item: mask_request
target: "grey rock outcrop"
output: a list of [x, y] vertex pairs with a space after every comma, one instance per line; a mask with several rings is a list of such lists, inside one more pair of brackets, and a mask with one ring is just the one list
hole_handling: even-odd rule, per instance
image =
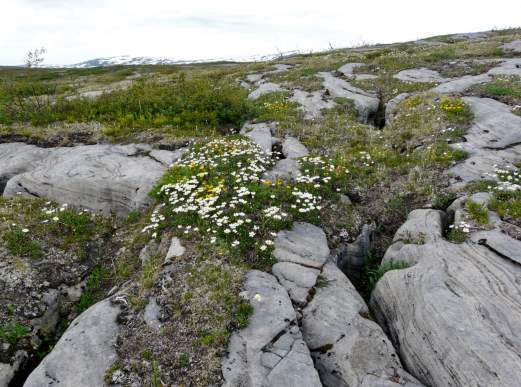
[[474, 180], [493, 179], [495, 165], [511, 166], [520, 158], [521, 152], [521, 117], [511, 113], [510, 107], [500, 102], [487, 98], [465, 97], [465, 102], [469, 104], [471, 110], [474, 115], [474, 123], [468, 130], [465, 136], [466, 142], [452, 145], [467, 152], [469, 157], [448, 170], [449, 174], [454, 177], [454, 183], [466, 183]]
[[291, 262], [314, 268], [321, 268], [329, 257], [330, 251], [327, 244], [327, 239], [325, 234], [320, 228], [307, 223], [295, 222], [292, 230], [284, 230], [279, 232], [274, 243], [275, 248], [273, 254], [279, 262]]
[[355, 68], [364, 66], [364, 64], [362, 63], [347, 63], [339, 68], [338, 67], [338, 72], [342, 73], [344, 76], [350, 80], [365, 80], [376, 79], [377, 77], [376, 75], [372, 74], [368, 74], [354, 73]]
[[421, 82], [427, 83], [434, 82], [445, 82], [449, 80], [443, 77], [436, 71], [426, 68], [422, 68], [412, 69], [403, 70], [394, 75], [393, 77], [402, 81], [409, 82]]
[[315, 284], [320, 271], [317, 269], [310, 268], [290, 262], [279, 262], [274, 265], [272, 269], [273, 274], [276, 276], [280, 284], [286, 289], [292, 301], [296, 304], [305, 304], [309, 295], [309, 291]]
[[345, 273], [351, 273], [360, 271], [364, 266], [366, 264], [369, 253], [373, 245], [373, 236], [376, 226], [374, 223], [372, 224], [365, 224], [355, 241], [346, 244], [339, 252], [337, 258], [337, 266]]
[[263, 151], [268, 154], [271, 154], [274, 140], [272, 136], [274, 129], [274, 124], [266, 123], [246, 123], [241, 129], [240, 133], [248, 137], [255, 143], [260, 146]]
[[230, 339], [227, 355], [222, 364], [222, 371], [225, 381], [224, 386], [262, 387], [267, 386], [294, 386], [317, 387], [322, 385], [306, 345], [303, 341], [296, 322], [296, 313], [285, 290], [272, 275], [254, 270], [246, 274], [243, 296], [249, 300], [254, 309], [248, 327], [233, 333]]
[[332, 387], [363, 386], [420, 386], [420, 383], [403, 369], [391, 343], [382, 330], [375, 322], [369, 319], [369, 311], [365, 303], [348, 279], [331, 261], [324, 266], [321, 276], [324, 283], [316, 287], [316, 293], [311, 301], [303, 311], [302, 330], [304, 338], [310, 349], [324, 386]]
[[289, 136], [283, 140], [281, 145], [282, 153], [286, 158], [278, 161], [272, 169], [264, 174], [263, 178], [274, 181], [279, 179], [286, 180], [286, 181], [298, 178], [301, 174], [300, 169], [300, 164], [298, 160], [301, 157], [307, 156], [309, 153], [306, 147], [296, 138]]
[[[119, 216], [124, 216], [134, 209], [141, 209], [149, 203], [148, 193], [163, 174], [167, 166], [149, 155], [153, 150], [147, 145], [129, 145], [123, 146], [101, 145], [91, 145], [66, 148], [54, 148], [39, 152], [38, 148], [27, 148], [28, 160], [38, 158], [34, 162], [18, 164], [19, 173], [10, 178], [5, 185], [4, 196], [9, 197], [24, 195], [49, 198], [61, 203], [66, 203], [96, 211], [107, 213], [113, 212]], [[11, 175], [13, 170], [12, 165], [17, 165], [17, 158], [11, 158], [9, 164], [0, 166], [0, 176]], [[168, 157], [167, 163], [173, 161], [174, 157]], [[178, 151], [177, 158], [182, 155]], [[162, 153], [162, 157], [167, 157]]]
[[358, 120], [363, 123], [371, 123], [373, 120], [379, 106], [379, 100], [376, 95], [355, 87], [342, 79], [334, 77], [331, 73], [324, 72], [320, 72], [316, 75], [323, 79], [323, 86], [333, 98], [346, 98], [353, 101], [358, 112]]
[[409, 372], [426, 384], [434, 386], [512, 386], [518, 384], [521, 373], [521, 304], [521, 276], [521, 266], [512, 259], [505, 259], [504, 253], [511, 254], [504, 249], [501, 254], [483, 244], [474, 242], [476, 233], [472, 232], [467, 242], [459, 244], [451, 243], [439, 237], [442, 233], [442, 215], [436, 215], [430, 210], [418, 210], [400, 229], [401, 235], [416, 234], [419, 223], [424, 228], [423, 232], [428, 236], [422, 243], [405, 243], [400, 236], [387, 252], [384, 261], [405, 261], [414, 266], [407, 269], [388, 271], [377, 284], [371, 299], [371, 306], [378, 320], [387, 330]]
[[283, 90], [279, 84], [268, 82], [264, 83], [262, 83], [253, 91], [249, 94], [248, 98], [253, 100], [257, 99], [263, 95], [266, 94]]
[[112, 305], [111, 300], [104, 300], [91, 307], [74, 320], [51, 352], [30, 375], [23, 387], [37, 387], [55, 385], [82, 387], [90, 387], [105, 386], [104, 379], [106, 370], [118, 359], [114, 347], [119, 329], [116, 319], [120, 311], [119, 307]]
[[278, 161], [272, 169], [264, 174], [262, 178], [268, 180], [275, 181], [279, 179], [286, 180], [293, 180], [301, 175], [300, 170], [300, 165], [298, 160], [292, 159], [283, 159]]
[[391, 125], [394, 118], [394, 114], [396, 109], [399, 104], [410, 96], [410, 93], [402, 93], [388, 101], [386, 105], [385, 112], [385, 119], [386, 125]]
[[282, 152], [285, 158], [298, 158], [308, 156], [309, 152], [305, 146], [295, 137], [287, 136], [282, 142]]
[[521, 58], [514, 58], [512, 59], [499, 59], [499, 64], [485, 73], [477, 75], [468, 75], [450, 80], [439, 85], [432, 89], [433, 92], [445, 94], [454, 94], [461, 93], [473, 86], [490, 82], [493, 80], [492, 76], [499, 75], [514, 75], [521, 76]]
[[299, 109], [304, 112], [304, 118], [309, 120], [321, 117], [323, 110], [331, 109], [337, 105], [334, 101], [325, 99], [323, 91], [319, 91], [307, 92], [299, 89], [295, 89], [292, 96], [290, 100], [299, 104]]
[[501, 47], [502, 49], [506, 51], [510, 51], [517, 52], [517, 53], [521, 52], [521, 40], [516, 40], [509, 43], [503, 44]]
[[3, 193], [6, 184], [8, 180], [17, 175], [31, 170], [37, 162], [47, 157], [51, 150], [46, 148], [40, 148], [36, 146], [23, 143], [5, 143], [0, 145], [0, 193]]

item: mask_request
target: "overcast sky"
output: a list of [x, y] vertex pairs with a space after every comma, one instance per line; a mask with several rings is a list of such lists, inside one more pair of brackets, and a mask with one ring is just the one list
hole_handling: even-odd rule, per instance
[[521, 25], [521, 0], [436, 0], [430, 1], [412, 0], [218, 0], [0, 0], [0, 65], [14, 65], [23, 63], [27, 50], [44, 46], [47, 50], [45, 64], [70, 64], [98, 57], [122, 55], [167, 57], [182, 59], [238, 58], [300, 49], [304, 51], [326, 49], [330, 44], [335, 48], [364, 43], [389, 43], [448, 33], [477, 31]]

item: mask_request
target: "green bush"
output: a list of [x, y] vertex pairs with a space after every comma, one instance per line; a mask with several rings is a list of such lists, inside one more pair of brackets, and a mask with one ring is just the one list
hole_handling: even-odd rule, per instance
[[106, 93], [94, 99], [84, 98], [67, 99], [62, 97], [52, 101], [41, 101], [36, 104], [27, 102], [27, 98], [22, 102], [15, 103], [13, 94], [8, 91], [8, 102], [0, 112], [0, 123], [25, 122], [29, 121], [35, 125], [46, 125], [56, 121], [79, 122], [97, 121], [111, 125], [132, 128], [145, 128], [169, 125], [175, 128], [186, 129], [239, 127], [246, 120], [252, 117], [254, 113], [253, 104], [247, 100], [247, 91], [216, 77], [200, 76], [188, 79], [182, 74], [170, 82], [137, 81], [126, 90], [118, 90]]

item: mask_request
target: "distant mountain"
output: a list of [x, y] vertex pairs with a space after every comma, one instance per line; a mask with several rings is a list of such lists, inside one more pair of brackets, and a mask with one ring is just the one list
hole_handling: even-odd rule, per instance
[[65, 67], [80, 68], [103, 67], [119, 65], [163, 65], [184, 64], [191, 63], [210, 62], [215, 60], [175, 60], [170, 58], [150, 57], [144, 56], [134, 57], [127, 55], [108, 57], [97, 58], [74, 64]]
[[[140, 56], [136, 57], [125, 55], [110, 57], [101, 57], [70, 65], [64, 66], [70, 68], [80, 68], [103, 67], [119, 65], [169, 65], [182, 64], [205, 63], [228, 61], [231, 62], [239, 62], [262, 61], [274, 59], [281, 56], [291, 55], [297, 52], [289, 52], [266, 55], [259, 55], [241, 58], [199, 59], [201, 60], [176, 60], [171, 58], [161, 57], [156, 57]], [[41, 67], [59, 67], [57, 66], [52, 66], [44, 65]]]

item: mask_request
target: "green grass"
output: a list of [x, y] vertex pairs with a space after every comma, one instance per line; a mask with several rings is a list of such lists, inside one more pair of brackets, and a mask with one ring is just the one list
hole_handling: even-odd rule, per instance
[[87, 279], [85, 289], [76, 305], [76, 311], [79, 313], [83, 312], [95, 303], [99, 297], [99, 293], [103, 288], [103, 282], [106, 281], [109, 274], [108, 270], [102, 267], [96, 267], [90, 274]]
[[18, 226], [14, 226], [9, 230], [4, 233], [3, 238], [6, 243], [7, 247], [11, 252], [13, 254], [19, 256], [27, 256], [33, 259], [40, 259], [43, 255], [43, 251], [41, 245], [36, 241], [33, 238], [30, 234], [28, 229], [22, 228]]
[[468, 234], [457, 228], [453, 228], [448, 232], [447, 237], [448, 240], [455, 243], [462, 243], [466, 241], [467, 239]]
[[480, 204], [471, 200], [468, 200], [466, 204], [466, 208], [468, 212], [470, 217], [479, 224], [482, 225], [488, 225], [489, 221], [488, 216], [488, 212], [487, 208]]
[[482, 87], [483, 91], [488, 95], [493, 96], [509, 96], [517, 98], [521, 98], [521, 83], [519, 77], [496, 77], [494, 81], [483, 86]]
[[4, 339], [14, 346], [17, 342], [28, 334], [30, 330], [29, 327], [18, 322], [12, 322], [0, 327], [0, 339]]
[[371, 291], [374, 289], [378, 281], [388, 272], [394, 270], [400, 270], [408, 268], [409, 264], [405, 262], [401, 261], [388, 261], [378, 267], [378, 268], [370, 270], [368, 273], [369, 277], [369, 287]]
[[0, 106], [0, 116], [3, 120], [2, 124], [10, 124], [16, 122], [30, 122], [35, 125], [46, 125], [57, 121], [74, 122], [98, 121], [115, 127], [132, 129], [155, 128], [169, 126], [173, 130], [222, 129], [239, 126], [247, 119], [253, 117], [254, 111], [252, 103], [247, 100], [247, 91], [215, 75], [211, 76], [186, 77], [183, 73], [167, 82], [158, 82], [151, 80], [136, 81], [128, 89], [112, 91], [94, 99], [84, 98], [67, 99], [61, 98], [43, 100], [36, 103], [9, 95], [9, 90], [4, 90], [8, 95], [6, 104]]

